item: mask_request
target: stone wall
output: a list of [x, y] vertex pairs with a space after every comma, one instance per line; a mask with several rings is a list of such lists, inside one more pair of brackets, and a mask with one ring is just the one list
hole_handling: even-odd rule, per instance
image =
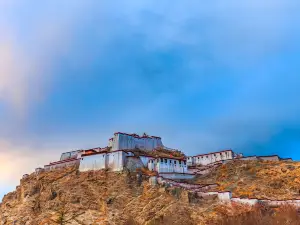
[[114, 151], [116, 152], [102, 153], [87, 155], [81, 158], [80, 161], [79, 171], [83, 172], [85, 171], [94, 170], [109, 169], [113, 171], [121, 171], [124, 169], [127, 153], [122, 151]]
[[167, 179], [193, 179], [195, 176], [195, 174], [181, 173], [159, 173], [159, 177], [160, 176]]
[[109, 141], [109, 146], [111, 146], [113, 151], [118, 150], [139, 149], [149, 151], [154, 150], [152, 149], [163, 147], [163, 145], [160, 137], [146, 136], [140, 136], [131, 134], [119, 133], [115, 133], [113, 138]]

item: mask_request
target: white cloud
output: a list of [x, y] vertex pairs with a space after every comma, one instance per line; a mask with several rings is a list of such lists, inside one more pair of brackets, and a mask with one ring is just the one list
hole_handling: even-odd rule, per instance
[[[23, 146], [15, 145], [3, 139], [0, 139], [0, 175], [1, 179], [0, 186], [0, 190], [6, 190], [10, 189], [12, 192], [16, 186], [19, 185], [19, 179], [21, 179], [23, 174], [32, 173], [34, 169], [38, 167], [48, 163], [52, 158], [53, 162], [59, 158], [59, 153], [62, 150], [57, 148], [55, 150], [49, 149], [35, 148], [31, 146]], [[1, 200], [1, 196], [6, 193], [0, 193], [0, 202]]]

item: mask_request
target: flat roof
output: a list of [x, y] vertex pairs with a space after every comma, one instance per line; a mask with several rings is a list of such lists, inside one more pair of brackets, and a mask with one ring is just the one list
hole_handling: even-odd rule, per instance
[[119, 134], [130, 136], [137, 138], [141, 138], [140, 139], [144, 138], [148, 138], [161, 139], [161, 137], [155, 136], [151, 136], [145, 135], [141, 136], [137, 134], [132, 134], [121, 132], [117, 132], [115, 133], [114, 134], [114, 135]]
[[233, 151], [231, 150], [221, 150], [223, 151], [214, 152], [203, 154], [201, 154], [193, 156], [188, 156], [190, 157], [194, 157], [203, 156], [215, 154], [219, 153], [228, 152], [229, 151], [233, 153]]

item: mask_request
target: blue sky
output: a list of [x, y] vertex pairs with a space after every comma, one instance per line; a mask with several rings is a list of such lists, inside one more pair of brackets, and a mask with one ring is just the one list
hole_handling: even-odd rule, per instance
[[36, 167], [59, 158], [60, 152], [80, 148], [86, 148], [107, 145], [107, 140], [115, 131], [132, 132], [162, 136], [165, 146], [181, 149], [189, 155], [230, 148], [248, 155], [258, 154], [263, 155], [272, 154], [299, 159], [300, 109], [299, 99], [300, 69], [300, 2], [295, 0], [274, 0], [243, 2], [235, 0], [222, 1], [216, 0], [210, 2], [191, 0], [184, 3], [178, 0], [168, 1], [122, 1], [118, 0], [108, 1], [32, 1], [0, 1], [0, 125], [0, 197], [6, 192], [14, 189], [23, 173], [29, 173]]

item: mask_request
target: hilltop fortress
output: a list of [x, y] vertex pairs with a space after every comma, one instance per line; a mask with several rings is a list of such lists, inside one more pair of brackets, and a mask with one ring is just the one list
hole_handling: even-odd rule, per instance
[[150, 136], [144, 133], [142, 136], [135, 134], [129, 134], [120, 132], [116, 132], [113, 137], [109, 139], [107, 147], [101, 148], [97, 148], [67, 152], [62, 153], [59, 161], [52, 162], [42, 168], [36, 168], [37, 173], [44, 170], [46, 171], [77, 165], [80, 172], [107, 169], [113, 171], [122, 171], [126, 169], [130, 171], [135, 171], [139, 168], [145, 168], [152, 172], [156, 173], [158, 177], [162, 177], [172, 179], [190, 179], [194, 177], [197, 172], [195, 168], [200, 167], [209, 168], [217, 163], [225, 163], [232, 160], [270, 160], [274, 161], [285, 160], [292, 160], [290, 159], [282, 159], [276, 155], [270, 156], [255, 156], [245, 157], [241, 154], [237, 154], [230, 150], [226, 150], [192, 156], [186, 156], [181, 152], [175, 149], [169, 148], [163, 145], [161, 137], [154, 136]]

